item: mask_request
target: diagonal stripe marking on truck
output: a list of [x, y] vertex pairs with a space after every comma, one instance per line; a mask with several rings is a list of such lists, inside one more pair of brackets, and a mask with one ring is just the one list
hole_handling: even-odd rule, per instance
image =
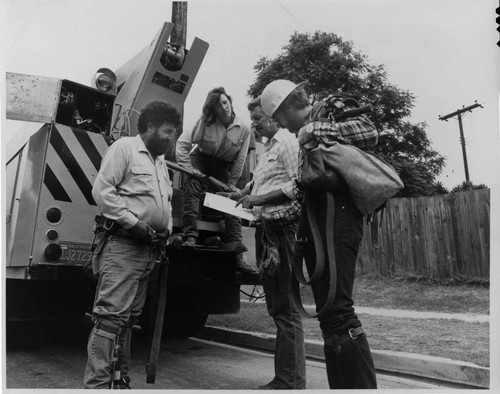
[[55, 200], [69, 202], [73, 202], [69, 196], [66, 192], [64, 188], [57, 178], [53, 171], [47, 163], [46, 165], [44, 179], [44, 183], [52, 196]]
[[50, 143], [61, 159], [83, 194], [85, 198], [90, 205], [96, 205], [96, 204], [92, 196], [92, 186], [81, 166], [69, 147], [56, 127], [53, 127], [50, 139]]
[[90, 136], [90, 133], [72, 128], [73, 133], [81, 145], [84, 150], [97, 171], [99, 171], [100, 165], [103, 157], [101, 153], [95, 145]]

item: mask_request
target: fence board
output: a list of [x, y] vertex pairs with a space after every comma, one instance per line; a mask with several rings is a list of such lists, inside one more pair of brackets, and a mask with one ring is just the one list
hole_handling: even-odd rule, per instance
[[359, 274], [375, 274], [386, 277], [405, 275], [422, 276], [440, 279], [460, 278], [489, 279], [490, 217], [490, 189], [478, 190], [426, 197], [391, 199], [382, 215], [378, 214], [374, 222], [365, 226], [365, 233], [360, 249], [357, 269]]

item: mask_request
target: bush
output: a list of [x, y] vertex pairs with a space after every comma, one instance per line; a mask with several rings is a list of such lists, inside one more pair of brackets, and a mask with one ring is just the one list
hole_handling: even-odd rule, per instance
[[475, 185], [470, 181], [465, 181], [460, 184], [454, 187], [451, 191], [451, 193], [466, 191], [478, 190], [483, 189], [488, 189], [487, 185], [483, 184], [479, 184]]

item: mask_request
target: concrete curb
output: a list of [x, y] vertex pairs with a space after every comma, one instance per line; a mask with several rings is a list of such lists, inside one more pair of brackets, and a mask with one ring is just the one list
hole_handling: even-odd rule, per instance
[[[372, 354], [376, 370], [382, 372], [386, 372], [410, 375], [450, 383], [460, 384], [478, 388], [489, 388], [490, 376], [490, 369], [471, 363], [457, 361], [445, 358], [427, 356], [410, 353], [404, 353], [388, 351], [372, 350]], [[251, 347], [274, 352], [275, 344], [275, 335], [242, 331], [210, 326], [206, 326], [196, 337], [208, 340], [214, 340], [228, 344]], [[324, 361], [323, 341], [306, 340], [306, 356]]]

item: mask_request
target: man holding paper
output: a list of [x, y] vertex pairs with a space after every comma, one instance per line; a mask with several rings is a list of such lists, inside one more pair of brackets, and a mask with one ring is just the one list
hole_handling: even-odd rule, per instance
[[277, 328], [277, 337], [275, 353], [275, 377], [267, 384], [259, 387], [259, 389], [306, 389], [304, 335], [301, 316], [291, 299], [292, 260], [300, 210], [298, 199], [297, 179], [299, 146], [295, 136], [286, 129], [280, 129], [261, 109], [260, 96], [249, 103], [248, 108], [250, 110], [253, 129], [267, 139], [264, 150], [254, 171], [254, 179], [240, 191], [229, 193], [228, 197], [238, 200], [236, 206], [251, 209], [256, 219], [256, 248], [257, 264], [259, 268], [265, 293], [268, 312], [273, 319]]

